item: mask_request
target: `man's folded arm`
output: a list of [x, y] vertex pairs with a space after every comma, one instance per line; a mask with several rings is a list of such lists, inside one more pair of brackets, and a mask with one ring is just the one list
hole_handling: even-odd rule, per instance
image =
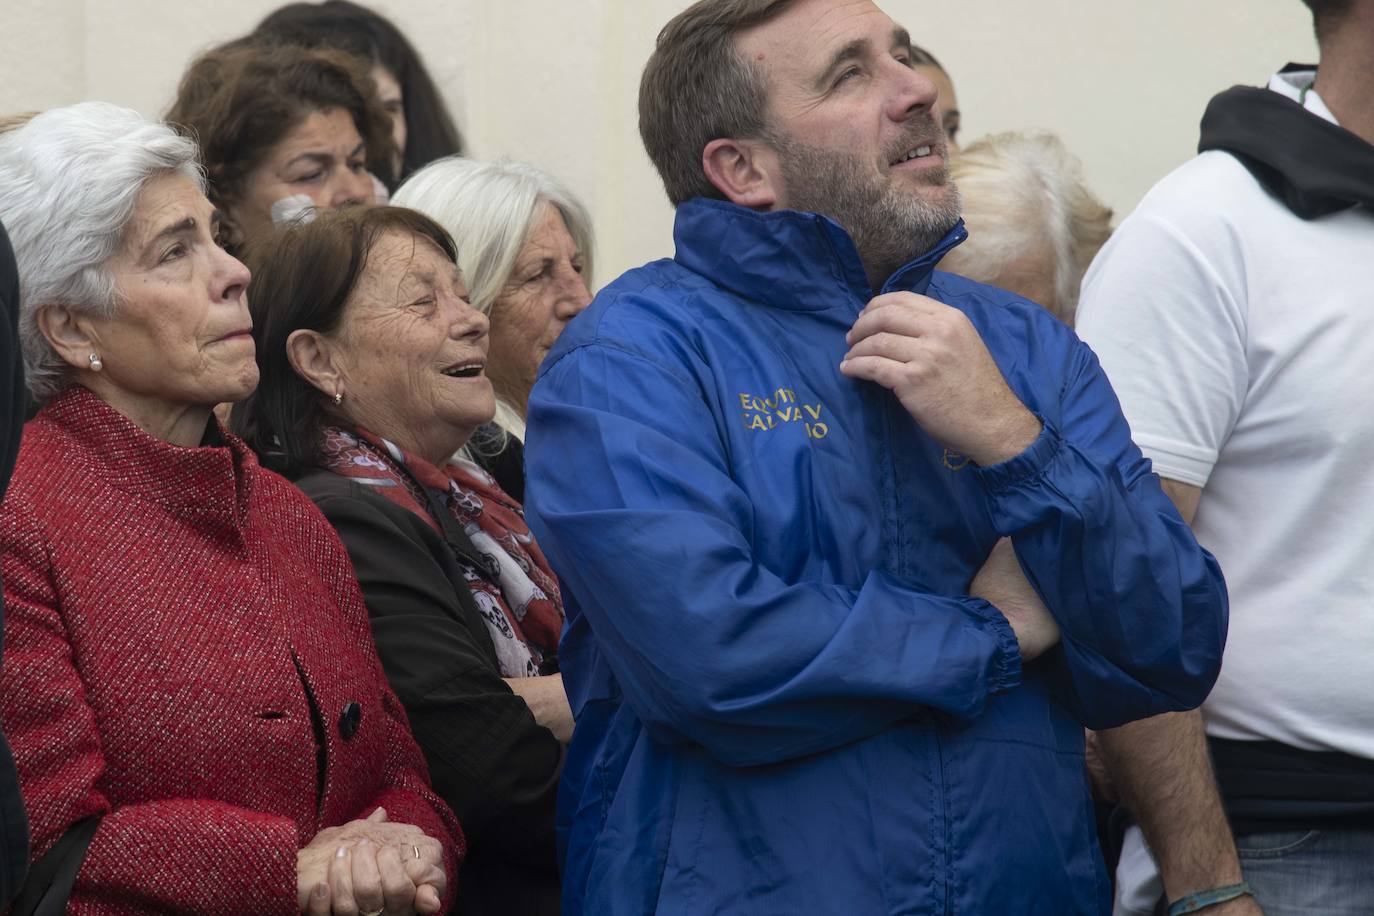
[[1015, 636], [1005, 618], [985, 601], [965, 596], [932, 596], [877, 570], [853, 587], [812, 583], [789, 584], [754, 560], [750, 545], [752, 504], [726, 471], [726, 445], [695, 381], [642, 355], [606, 346], [585, 346], [547, 368], [532, 397], [527, 451], [530, 525], [591, 628], [633, 711], [660, 740], [696, 743], [731, 765], [764, 764], [825, 750], [875, 734], [897, 720], [931, 709], [965, 718], [978, 715], [989, 696], [1019, 684], [1020, 659]]
[[1199, 546], [1132, 440], [1114, 393], [1089, 349], [1078, 346], [1074, 356], [1076, 366], [1065, 389], [1059, 429], [1047, 424], [1038, 441], [1018, 458], [978, 471], [988, 492], [993, 519], [1001, 533], [1012, 536], [1024, 571], [1061, 626], [1062, 652], [1049, 656], [1067, 701], [1088, 728], [1104, 728], [1156, 714], [1195, 708], [1205, 699], [1218, 674], [1228, 624], [1225, 584], [1215, 559]]

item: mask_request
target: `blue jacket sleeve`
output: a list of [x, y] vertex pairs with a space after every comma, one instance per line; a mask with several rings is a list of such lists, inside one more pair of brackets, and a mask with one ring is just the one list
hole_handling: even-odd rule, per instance
[[1227, 627], [1227, 601], [1224, 581], [1215, 559], [1200, 547], [1133, 441], [1115, 396], [1094, 355], [1085, 345], [1074, 345], [1073, 370], [1063, 392], [1059, 429], [1047, 422], [1041, 436], [1026, 452], [1007, 462], [979, 470], [999, 532], [1012, 537], [1022, 568], [1057, 620], [1062, 634], [1061, 648], [1049, 659], [1066, 701], [1088, 728], [1106, 728], [1165, 712], [1196, 708], [1206, 698], [1219, 672]]
[[895, 721], [934, 708], [959, 717], [978, 716], [988, 696], [1019, 684], [1020, 657], [1014, 635], [1003, 616], [981, 599], [929, 595], [875, 570], [857, 590], [829, 584], [785, 582], [750, 556], [750, 500], [729, 475], [724, 444], [700, 388], [683, 374], [641, 354], [599, 344], [577, 348], [546, 368], [531, 397], [526, 457], [529, 523], [573, 600], [571, 614], [582, 614], [634, 713], [659, 741], [695, 743], [729, 766], [763, 764], [830, 749], [876, 733]]

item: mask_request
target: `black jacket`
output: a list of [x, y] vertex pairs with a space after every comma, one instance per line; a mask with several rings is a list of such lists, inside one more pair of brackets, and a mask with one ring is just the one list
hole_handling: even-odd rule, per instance
[[[17, 337], [19, 302], [19, 284], [17, 268], [7, 234], [0, 223], [0, 313], [0, 371], [7, 380], [8, 389], [0, 397], [0, 497], [4, 493], [15, 463], [24, 419], [25, 391], [23, 368]], [[28, 858], [28, 837], [27, 824], [11, 750], [0, 733], [0, 909], [13, 898], [23, 880]], [[3, 629], [3, 598], [0, 594], [0, 634]], [[0, 650], [4, 639], [0, 635]]]
[[460, 875], [456, 913], [467, 914], [557, 914], [559, 894], [554, 835], [555, 798], [565, 751], [549, 730], [537, 725], [528, 707], [501, 680], [493, 644], [454, 553], [478, 560], [480, 556], [457, 522], [442, 514], [443, 538], [421, 517], [348, 478], [319, 469], [302, 475], [296, 482], [337, 530], [352, 560], [368, 608], [378, 652], [392, 686], [406, 708], [415, 737], [426, 755], [434, 788], [457, 814], [469, 842], [469, 855]]

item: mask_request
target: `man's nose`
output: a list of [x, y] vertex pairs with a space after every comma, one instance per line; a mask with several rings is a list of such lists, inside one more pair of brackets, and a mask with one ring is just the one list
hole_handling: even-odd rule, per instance
[[916, 70], [909, 67], [896, 60], [892, 60], [890, 66], [894, 68], [894, 90], [892, 94], [889, 114], [893, 121], [904, 121], [921, 112], [932, 112], [938, 99], [938, 88], [933, 81]]

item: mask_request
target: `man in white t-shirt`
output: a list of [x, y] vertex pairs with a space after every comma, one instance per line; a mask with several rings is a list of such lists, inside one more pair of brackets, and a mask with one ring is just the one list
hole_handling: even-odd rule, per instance
[[1156, 185], [1101, 253], [1084, 282], [1078, 332], [1098, 352], [1138, 442], [1200, 540], [1222, 563], [1233, 611], [1221, 677], [1201, 712], [1158, 717], [1100, 735], [1104, 754], [1123, 799], [1141, 826], [1128, 832], [1118, 873], [1117, 914], [1148, 916], [1162, 895], [1178, 913], [1196, 901], [1209, 916], [1374, 913], [1374, 522], [1374, 386], [1374, 0], [1304, 0], [1314, 13], [1321, 52], [1320, 68], [1286, 67], [1266, 89], [1233, 89], [1214, 98], [1202, 122], [1201, 154]]

